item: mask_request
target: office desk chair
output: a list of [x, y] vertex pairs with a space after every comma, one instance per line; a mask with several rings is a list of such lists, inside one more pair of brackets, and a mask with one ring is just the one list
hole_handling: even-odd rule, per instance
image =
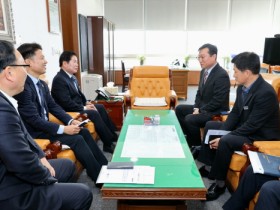
[[129, 80], [129, 75], [127, 72], [126, 74], [125, 65], [123, 61], [121, 61], [122, 71], [122, 92], [123, 92], [128, 88]]

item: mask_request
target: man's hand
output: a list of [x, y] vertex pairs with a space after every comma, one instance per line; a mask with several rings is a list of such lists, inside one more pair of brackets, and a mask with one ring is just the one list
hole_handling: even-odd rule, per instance
[[78, 125], [82, 122], [78, 120], [77, 120], [73, 120], [71, 123], [71, 125]]
[[210, 141], [209, 140], [209, 145], [210, 149], [217, 149], [219, 144], [220, 138], [215, 138], [217, 139], [214, 139]]
[[96, 107], [92, 104], [90, 103], [89, 105], [87, 102], [86, 106], [86, 110], [96, 110]]
[[50, 165], [46, 158], [44, 157], [45, 158], [41, 158], [40, 160], [42, 164], [43, 165], [48, 169], [51, 175], [51, 176], [55, 177], [55, 172], [54, 168]]
[[[70, 135], [75, 135], [79, 133], [81, 129], [82, 128], [77, 125], [71, 124], [72, 125], [64, 126], [64, 133]], [[78, 123], [80, 123], [79, 120]]]
[[193, 114], [199, 114], [199, 108], [194, 108], [193, 110]]

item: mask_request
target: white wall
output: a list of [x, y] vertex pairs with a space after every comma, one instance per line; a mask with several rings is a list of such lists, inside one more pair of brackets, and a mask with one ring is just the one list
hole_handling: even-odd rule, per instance
[[[58, 62], [60, 54], [63, 50], [62, 38], [61, 34], [54, 34], [48, 32], [47, 16], [46, 5], [46, 0], [10, 0], [12, 5], [14, 24], [15, 33], [16, 37], [16, 42], [15, 46], [17, 47], [23, 43], [30, 42], [36, 42], [42, 45], [43, 51], [47, 61], [48, 61], [47, 68], [47, 78], [51, 84], [53, 78], [56, 74], [59, 69], [59, 65]], [[78, 13], [86, 15], [103, 15], [104, 11], [103, 6], [104, 5], [103, 0], [77, 0]]]

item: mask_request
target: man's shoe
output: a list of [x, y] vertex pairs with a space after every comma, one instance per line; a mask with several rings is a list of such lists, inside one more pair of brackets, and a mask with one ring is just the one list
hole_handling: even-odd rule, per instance
[[103, 183], [96, 183], [95, 186], [100, 189], [103, 187]]
[[209, 201], [211, 201], [217, 199], [219, 196], [225, 192], [226, 186], [222, 187], [220, 187], [215, 183], [213, 183], [208, 189], [206, 196], [206, 200]]
[[109, 146], [105, 146], [104, 144], [103, 149], [104, 152], [108, 152], [113, 154], [115, 147], [115, 146], [116, 145], [112, 144]]

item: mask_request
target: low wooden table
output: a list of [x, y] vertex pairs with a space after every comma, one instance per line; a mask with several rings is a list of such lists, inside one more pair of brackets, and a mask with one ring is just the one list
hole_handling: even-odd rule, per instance
[[112, 120], [116, 126], [118, 130], [121, 130], [123, 124], [124, 114], [124, 102], [123, 100], [118, 98], [119, 99], [105, 100], [96, 100], [92, 102], [95, 104], [103, 104], [107, 112]]
[[136, 165], [146, 165], [155, 167], [155, 180], [154, 184], [104, 184], [101, 190], [103, 199], [118, 199], [118, 209], [129, 210], [138, 209], [136, 210], [158, 209], [162, 210], [181, 209], [186, 209], [184, 202], [186, 200], [206, 200], [206, 189], [191, 153], [187, 144], [179, 123], [173, 110], [128, 110], [112, 159], [113, 162], [122, 162], [131, 161], [136, 157], [122, 157], [122, 152], [125, 142], [126, 135], [129, 125], [143, 125], [144, 116], [160, 115], [160, 125], [174, 125], [184, 154], [181, 158], [166, 158], [162, 157], [158, 158], [154, 158], [144, 157], [146, 158], [137, 157]]

